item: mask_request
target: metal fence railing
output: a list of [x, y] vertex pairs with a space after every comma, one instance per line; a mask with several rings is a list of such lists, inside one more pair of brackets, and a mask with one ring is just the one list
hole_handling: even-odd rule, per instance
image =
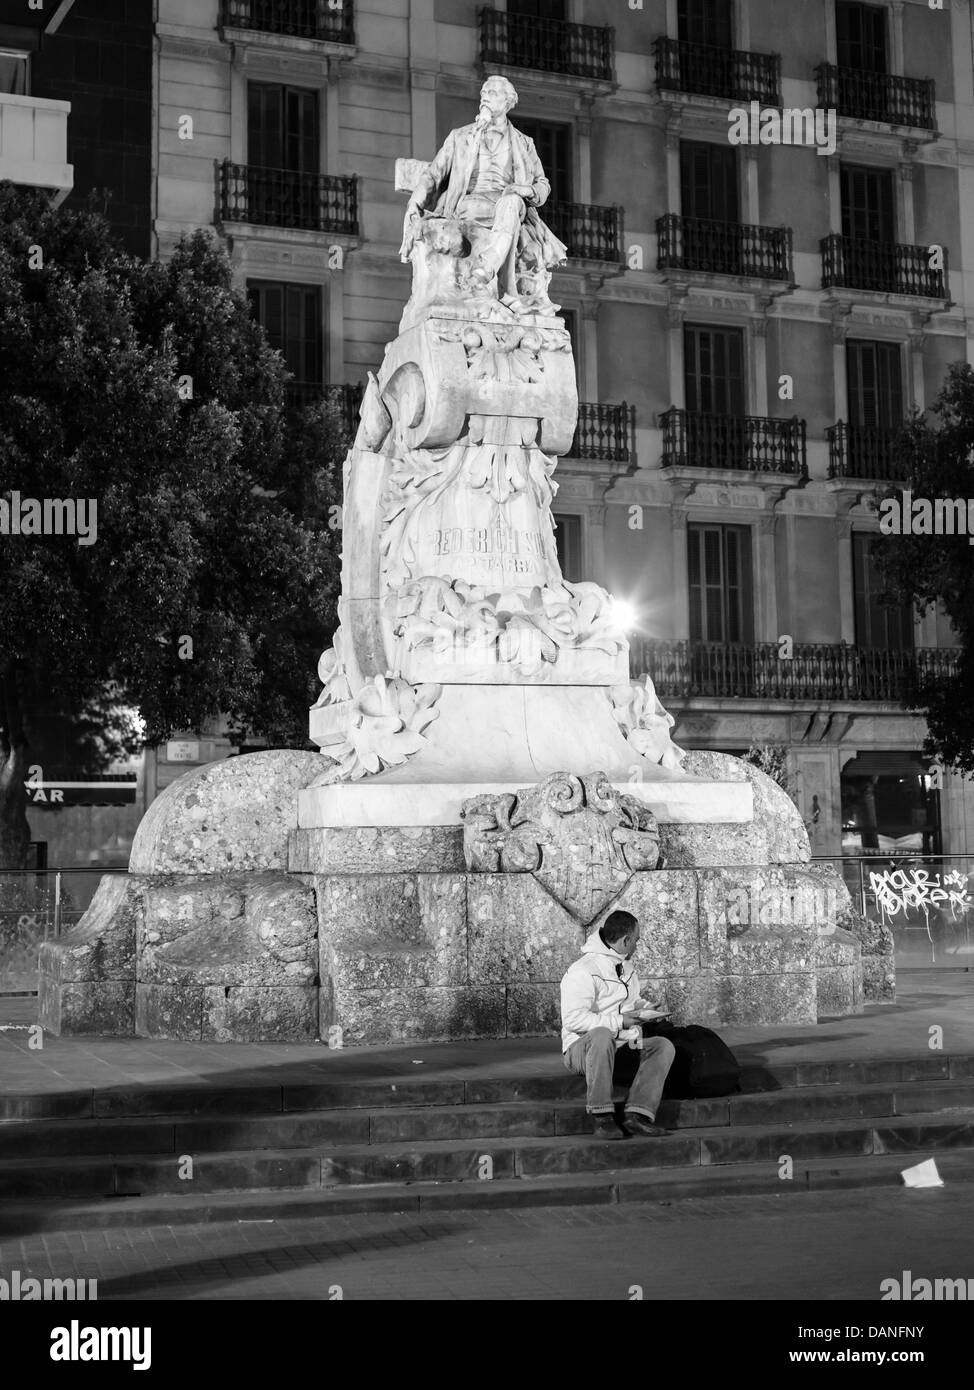
[[26, 870], [20, 871], [0, 870], [0, 995], [32, 992], [37, 990], [37, 959], [40, 946], [46, 939], [58, 937], [79, 921], [89, 906], [99, 883], [105, 874], [126, 870], [98, 869], [61, 869], [42, 871]]

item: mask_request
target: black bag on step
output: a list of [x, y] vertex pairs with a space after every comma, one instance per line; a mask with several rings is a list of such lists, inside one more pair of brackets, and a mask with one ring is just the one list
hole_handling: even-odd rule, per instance
[[697, 1025], [681, 1027], [659, 1022], [653, 1030], [653, 1035], [667, 1037], [676, 1049], [674, 1059], [664, 1084], [663, 1095], [664, 1099], [697, 1099], [721, 1097], [741, 1090], [741, 1067], [729, 1047], [710, 1029]]

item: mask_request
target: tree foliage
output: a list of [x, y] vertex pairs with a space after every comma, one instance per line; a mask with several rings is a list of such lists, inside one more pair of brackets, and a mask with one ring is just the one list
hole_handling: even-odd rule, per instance
[[[951, 622], [961, 644], [954, 676], [920, 679], [916, 707], [924, 709], [929, 731], [924, 752], [960, 773], [974, 773], [974, 550], [966, 534], [944, 535], [887, 534], [878, 538], [877, 553], [888, 595], [900, 602], [914, 602], [921, 613], [938, 604]], [[962, 499], [972, 523], [974, 519], [974, 372], [968, 364], [957, 362], [950, 367], [933, 410], [934, 424], [915, 417], [904, 432], [903, 457], [911, 476], [909, 487], [913, 499]], [[901, 500], [901, 490], [889, 496]]]
[[293, 423], [285, 408], [286, 369], [232, 284], [230, 263], [220, 242], [206, 231], [184, 237], [169, 262], [146, 264], [118, 249], [103, 218], [92, 210], [53, 209], [46, 196], [0, 185], [0, 498], [89, 499], [97, 503], [97, 541], [84, 546], [72, 535], [0, 535], [0, 866], [25, 852], [22, 785], [37, 702], [104, 715], [102, 736], [87, 741], [90, 762], [130, 749], [133, 735], [110, 711], [137, 706], [150, 745], [223, 714], [242, 737], [262, 737], [277, 745], [307, 746], [307, 707], [316, 695], [315, 664], [334, 622], [340, 532], [328, 527], [329, 507], [340, 500], [341, 427], [336, 414], [324, 403]]

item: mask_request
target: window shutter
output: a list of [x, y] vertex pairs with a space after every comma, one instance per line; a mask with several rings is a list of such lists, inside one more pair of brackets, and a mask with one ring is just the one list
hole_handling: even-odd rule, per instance
[[684, 141], [680, 145], [682, 213], [686, 217], [737, 223], [740, 219], [737, 158], [733, 147], [708, 142]]
[[842, 231], [844, 236], [878, 242], [892, 243], [896, 240], [892, 170], [874, 169], [842, 164], [840, 168], [840, 180], [842, 211]]
[[883, 7], [859, 3], [843, 3], [836, 3], [837, 60], [839, 66], [884, 74], [887, 70], [886, 51], [886, 13]]
[[684, 42], [728, 49], [733, 48], [733, 20], [731, 0], [679, 0], [678, 11], [678, 38]]

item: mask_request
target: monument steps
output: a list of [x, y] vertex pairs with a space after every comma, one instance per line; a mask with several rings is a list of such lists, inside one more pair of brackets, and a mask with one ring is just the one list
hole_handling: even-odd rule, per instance
[[[561, 1073], [550, 1076], [350, 1082], [236, 1085], [230, 1088], [137, 1086], [56, 1096], [7, 1097], [0, 1132], [0, 1187], [6, 1231], [21, 1221], [61, 1227], [169, 1220], [177, 1207], [180, 1220], [271, 1219], [291, 1208], [314, 1212], [640, 1200], [898, 1182], [901, 1169], [933, 1155], [951, 1177], [974, 1176], [974, 1057], [943, 1057], [769, 1068], [748, 1064], [743, 1093], [717, 1100], [665, 1102], [659, 1118], [675, 1131], [664, 1138], [598, 1142], [588, 1131], [581, 1080]], [[790, 1155], [795, 1173], [789, 1182], [779, 1178], [781, 1155]], [[179, 1178], [182, 1156], [193, 1157], [193, 1179]]]
[[[267, 1082], [265, 1068], [251, 1076], [238, 1072], [232, 1084], [215, 1085], [196, 1082], [179, 1085], [149, 1082], [98, 1089], [90, 1087], [0, 1094], [0, 1120], [119, 1120], [132, 1117], [274, 1115], [337, 1109], [449, 1106], [543, 1100], [579, 1101], [584, 1092], [583, 1082], [565, 1072], [554, 1057], [551, 1075], [509, 1075], [486, 1077], [391, 1078], [385, 1069], [371, 1079], [340, 1080], [342, 1054], [325, 1054], [320, 1063], [305, 1062], [292, 1074], [303, 1078]], [[839, 1087], [849, 1088], [924, 1083], [920, 1090], [941, 1084], [974, 1081], [974, 1055], [931, 1053], [914, 1058], [867, 1059], [768, 1065], [751, 1057], [741, 1048], [742, 1093], [715, 1103], [739, 1105], [760, 1095], [799, 1091], [806, 1097], [822, 1086], [839, 1095]], [[364, 1050], [353, 1054], [357, 1070], [369, 1054]], [[319, 1071], [329, 1077], [328, 1081], [305, 1080]], [[680, 1106], [705, 1103], [682, 1101]]]
[[[850, 1158], [818, 1158], [796, 1162], [791, 1180], [783, 1181], [768, 1163], [585, 1172], [531, 1179], [495, 1179], [489, 1182], [403, 1183], [296, 1191], [287, 1189], [221, 1193], [187, 1192], [107, 1199], [93, 1194], [87, 1198], [5, 1199], [0, 1206], [0, 1235], [9, 1237], [45, 1230], [62, 1232], [158, 1225], [170, 1226], [222, 1222], [272, 1222], [368, 1212], [402, 1212], [650, 1202], [669, 1204], [675, 1201], [735, 1196], [772, 1195], [784, 1200], [799, 1193], [881, 1187], [902, 1188], [901, 1170], [914, 1160], [898, 1153]], [[937, 1150], [937, 1169], [947, 1184], [974, 1179], [974, 1146]]]
[[[431, 1103], [421, 1107], [391, 1103], [381, 1107], [353, 1105], [335, 1109], [264, 1113], [241, 1106], [240, 1113], [216, 1116], [99, 1118], [48, 1120], [12, 1119], [0, 1124], [0, 1161], [63, 1156], [199, 1154], [245, 1150], [278, 1150], [498, 1138], [550, 1138], [588, 1134], [590, 1126], [575, 1078], [568, 1077], [536, 1086], [560, 1093], [552, 1096], [465, 1103]], [[895, 1118], [974, 1110], [973, 1080], [899, 1084], [883, 1083], [794, 1088], [699, 1101], [663, 1101], [659, 1121], [675, 1131], [714, 1129], [744, 1130], [756, 1126], [781, 1126], [828, 1119]], [[496, 1082], [476, 1088], [508, 1093], [517, 1083]], [[562, 1089], [571, 1093], [571, 1099], [561, 1098]]]

